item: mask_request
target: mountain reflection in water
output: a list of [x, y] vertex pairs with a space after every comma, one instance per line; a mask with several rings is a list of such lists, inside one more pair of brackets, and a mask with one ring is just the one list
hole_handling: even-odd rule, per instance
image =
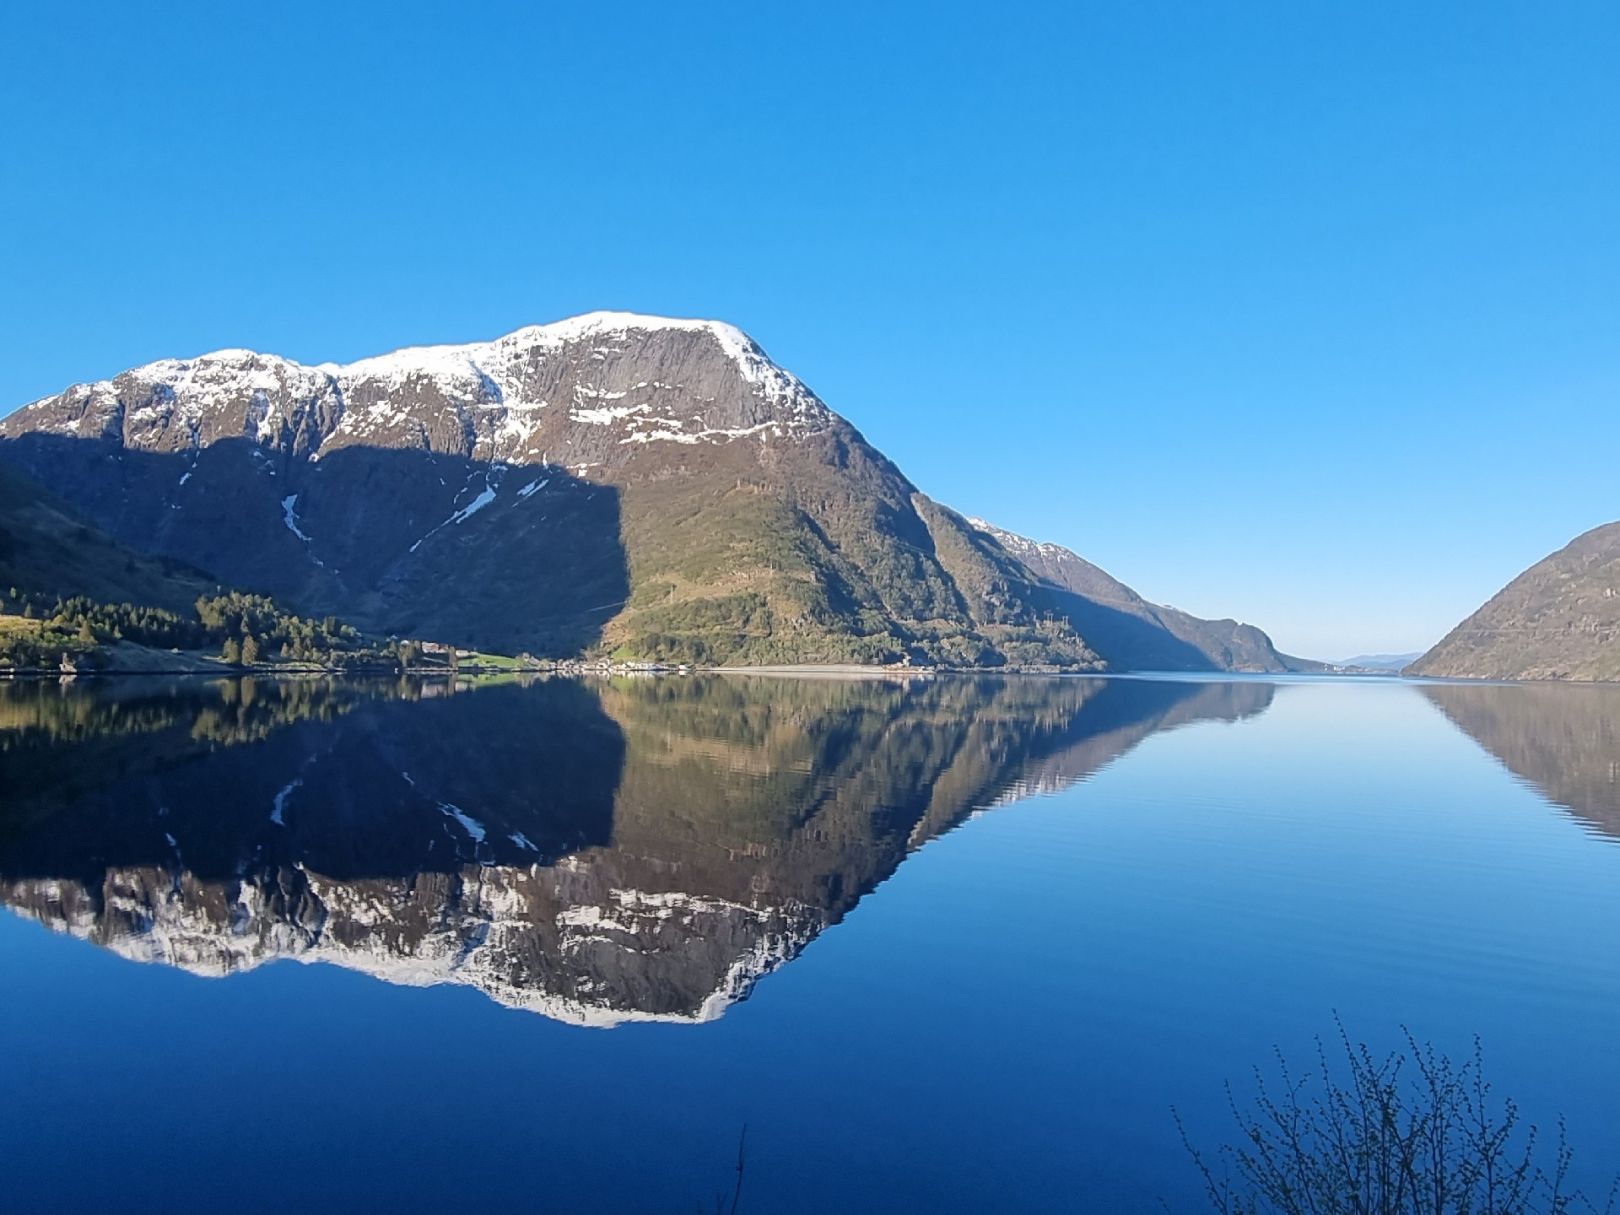
[[1620, 839], [1620, 685], [1542, 684], [1506, 685], [1439, 684], [1423, 686], [1423, 693], [1458, 727], [1517, 776], [1595, 831]]
[[0, 900], [24, 915], [132, 958], [222, 976], [280, 958], [334, 963], [398, 984], [468, 983], [500, 1003], [580, 1024], [712, 1020], [846, 913], [919, 847], [979, 810], [1081, 781], [1152, 733], [1198, 720], [1243, 718], [1268, 708], [1271, 683], [1062, 678], [954, 678], [856, 681], [704, 676], [591, 682], [549, 679], [470, 686], [342, 681], [175, 681], [0, 685]]

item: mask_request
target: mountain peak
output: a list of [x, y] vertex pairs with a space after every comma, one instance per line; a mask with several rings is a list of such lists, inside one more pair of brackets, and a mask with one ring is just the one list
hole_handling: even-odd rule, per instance
[[[798, 379], [775, 364], [757, 342], [736, 326], [719, 320], [671, 317], [623, 311], [597, 310], [542, 324], [525, 326], [488, 341], [412, 346], [343, 363], [330, 361], [310, 365], [273, 353], [233, 346], [182, 358], [162, 358], [130, 368], [116, 377], [73, 384], [67, 392], [111, 394], [121, 378], [173, 388], [199, 379], [216, 380], [233, 372], [261, 380], [249, 387], [269, 388], [266, 376], [336, 379], [370, 378], [397, 382], [414, 375], [460, 380], [481, 379], [486, 364], [512, 361], [515, 356], [554, 349], [593, 339], [624, 339], [633, 334], [679, 333], [707, 335], [750, 385], [785, 391], [804, 388]], [[24, 405], [24, 409], [56, 400], [53, 395]]]
[[408, 347], [345, 364], [327, 362], [318, 365], [318, 370], [334, 376], [374, 376], [416, 372], [458, 372], [467, 365], [507, 359], [516, 354], [553, 349], [588, 340], [626, 338], [633, 334], [672, 332], [708, 335], [751, 383], [762, 383], [770, 372], [789, 380], [793, 378], [772, 363], [761, 347], [740, 329], [722, 321], [668, 317], [602, 309], [543, 324], [526, 326], [486, 342]]

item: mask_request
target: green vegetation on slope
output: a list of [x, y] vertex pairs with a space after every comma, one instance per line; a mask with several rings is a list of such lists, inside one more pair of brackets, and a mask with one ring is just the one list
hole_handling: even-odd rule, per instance
[[911, 663], [968, 667], [1037, 665], [1096, 670], [1101, 663], [1042, 589], [1034, 586], [1018, 565], [996, 557], [959, 517], [929, 501], [852, 431], [842, 430], [774, 452], [769, 464], [742, 450], [714, 449], [685, 458], [707, 463], [702, 475], [640, 475], [633, 466], [623, 484], [620, 523], [631, 588], [627, 603], [604, 631], [603, 648], [619, 657], [675, 662], [740, 664], [807, 663]]
[[83, 669], [120, 665], [111, 647], [132, 646], [168, 651], [206, 651], [218, 654], [227, 665], [249, 665], [274, 659], [318, 664], [324, 667], [363, 666], [394, 660], [394, 650], [368, 645], [353, 627], [329, 617], [317, 622], [286, 612], [266, 597], [230, 592], [199, 598], [188, 613], [128, 603], [104, 603], [79, 595], [41, 608], [39, 598], [23, 595], [4, 604], [16, 610], [0, 617], [0, 667], [51, 669], [65, 656]]
[[312, 621], [286, 611], [267, 597], [223, 590], [203, 573], [180, 562], [137, 554], [88, 524], [36, 484], [0, 468], [0, 669], [55, 669], [64, 656], [80, 667], [119, 667], [138, 648], [156, 651], [210, 651], [230, 664], [276, 659], [340, 666], [369, 664], [389, 656], [333, 617]]

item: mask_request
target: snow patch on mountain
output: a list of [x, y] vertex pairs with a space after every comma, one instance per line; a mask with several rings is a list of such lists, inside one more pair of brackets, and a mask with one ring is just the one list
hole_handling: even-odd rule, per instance
[[459, 508], [447, 518], [421, 537], [410, 546], [410, 552], [415, 553], [424, 542], [446, 527], [458, 525], [496, 501], [500, 484], [506, 470], [504, 465], [492, 466], [485, 476], [484, 486], [469, 504]]
[[[296, 511], [297, 502], [299, 495], [295, 493], [281, 498], [284, 526], [304, 544], [310, 560], [316, 565], [324, 569], [326, 564], [308, 550], [312, 543], [311, 537], [302, 530]], [[184, 484], [184, 477], [180, 483]]]
[[484, 489], [466, 506], [455, 512], [446, 523], [453, 524], [459, 524], [484, 508], [494, 501], [497, 495], [496, 487], [486, 483]]
[[474, 844], [482, 844], [488, 833], [483, 823], [469, 815], [458, 806], [447, 802], [442, 802], [438, 804], [440, 810], [459, 824]]
[[297, 493], [284, 497], [281, 501], [284, 524], [295, 536], [306, 544], [310, 542], [310, 537], [300, 529], [296, 513]]
[[1053, 543], [1036, 541], [998, 527], [980, 517], [966, 516], [966, 520], [973, 528], [994, 538], [1008, 551], [1017, 556], [1028, 556], [1038, 554], [1049, 557], [1077, 556], [1069, 548]]
[[767, 434], [782, 434], [781, 428], [775, 423], [769, 422], [746, 428], [713, 428], [690, 432], [682, 429], [679, 423], [671, 419], [653, 419], [651, 423], [664, 429], [649, 431], [633, 431], [619, 442], [622, 444], [641, 443], [665, 441], [691, 445], [707, 441], [725, 441]]
[[607, 425], [647, 410], [648, 406], [644, 403], [639, 405], [581, 408], [577, 407], [571, 410], [569, 416], [576, 421], [592, 425]]

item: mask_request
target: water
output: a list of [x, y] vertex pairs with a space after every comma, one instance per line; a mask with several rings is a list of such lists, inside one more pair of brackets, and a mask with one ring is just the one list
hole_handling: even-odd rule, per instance
[[1337, 1014], [1354, 1035], [1390, 1046], [1404, 1027], [1459, 1055], [1481, 1034], [1491, 1076], [1538, 1121], [1565, 1114], [1588, 1180], [1619, 1168], [1620, 1058], [1612, 1033], [1620, 983], [1620, 688], [1417, 685], [1384, 680], [976, 679], [868, 681], [698, 677], [468, 686], [242, 681], [0, 686], [0, 1067], [3, 1209], [443, 1209], [447, 1204], [564, 1212], [712, 1210], [748, 1127], [743, 1211], [759, 1212], [1203, 1209], [1170, 1110], [1208, 1145], [1228, 1132], [1224, 1090], [1277, 1047], [1303, 1061]]

